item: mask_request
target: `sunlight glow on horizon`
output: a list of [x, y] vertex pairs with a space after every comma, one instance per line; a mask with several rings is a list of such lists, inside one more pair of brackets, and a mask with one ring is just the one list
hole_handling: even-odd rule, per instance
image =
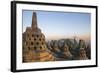
[[[64, 13], [66, 12], [52, 12], [40, 11], [36, 11], [37, 15], [37, 20], [38, 26], [41, 30], [44, 35], [45, 35], [46, 39], [54, 39], [73, 38], [75, 36], [81, 38], [87, 38], [85, 39], [89, 38], [90, 40], [91, 35], [90, 37], [91, 33], [91, 14], [87, 13], [80, 13], [70, 12], [72, 13], [68, 12]], [[32, 15], [33, 11], [24, 10], [23, 13], [23, 32], [25, 32], [26, 28], [27, 27], [31, 27], [32, 17]]]

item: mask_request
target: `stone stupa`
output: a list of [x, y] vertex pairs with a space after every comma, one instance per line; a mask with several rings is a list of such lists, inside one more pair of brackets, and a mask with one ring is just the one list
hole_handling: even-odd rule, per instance
[[72, 55], [67, 44], [65, 44], [64, 47], [64, 52], [63, 52], [66, 57], [71, 58], [72, 56]]
[[26, 30], [23, 34], [23, 51], [22, 55], [23, 57], [23, 61], [24, 63], [29, 62], [39, 62], [50, 61], [54, 61], [55, 59], [55, 58], [52, 54], [48, 49], [46, 45], [45, 36], [44, 35], [38, 27], [37, 24], [37, 16], [35, 12], [33, 12], [32, 21], [31, 27], [27, 27]]
[[87, 60], [88, 58], [86, 55], [86, 50], [85, 52], [84, 48], [80, 48], [80, 55], [79, 59], [82, 60]]

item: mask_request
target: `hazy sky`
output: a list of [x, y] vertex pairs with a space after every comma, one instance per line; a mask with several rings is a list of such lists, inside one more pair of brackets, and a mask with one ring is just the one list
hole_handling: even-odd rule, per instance
[[[67, 12], [54, 12], [38, 11], [34, 11], [35, 12], [37, 13], [37, 18], [38, 26], [44, 34], [47, 39], [51, 39], [55, 38], [55, 39], [60, 38], [64, 37], [62, 38], [77, 36], [79, 37], [82, 36], [80, 37], [85, 36], [87, 37], [90, 36], [91, 28], [91, 14], [87, 13], [83, 13]], [[32, 22], [32, 15], [33, 11], [27, 11], [29, 10], [23, 10], [23, 33], [26, 29], [26, 27], [30, 27]]]

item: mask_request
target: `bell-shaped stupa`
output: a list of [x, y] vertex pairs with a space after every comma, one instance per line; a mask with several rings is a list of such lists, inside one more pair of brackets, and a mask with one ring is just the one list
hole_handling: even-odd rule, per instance
[[79, 59], [82, 60], [87, 60], [88, 58], [86, 55], [86, 50], [85, 52], [84, 48], [80, 48], [80, 55]]
[[50, 61], [54, 61], [55, 59], [55, 58], [48, 49], [46, 45], [45, 36], [44, 35], [38, 27], [37, 24], [37, 16], [35, 12], [33, 12], [32, 21], [31, 27], [27, 27], [25, 32], [23, 34], [23, 60], [24, 64], [26, 62], [39, 62]]

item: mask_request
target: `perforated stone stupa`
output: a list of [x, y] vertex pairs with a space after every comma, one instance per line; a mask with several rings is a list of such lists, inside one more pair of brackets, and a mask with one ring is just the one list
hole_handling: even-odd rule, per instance
[[39, 28], [38, 29], [37, 22], [37, 16], [35, 12], [33, 12], [32, 21], [31, 27], [27, 27], [25, 32], [23, 34], [23, 50], [22, 57], [23, 55], [23, 60], [24, 64], [26, 62], [39, 62], [50, 61], [54, 61], [55, 59], [55, 58], [47, 48], [44, 34], [43, 34]]

